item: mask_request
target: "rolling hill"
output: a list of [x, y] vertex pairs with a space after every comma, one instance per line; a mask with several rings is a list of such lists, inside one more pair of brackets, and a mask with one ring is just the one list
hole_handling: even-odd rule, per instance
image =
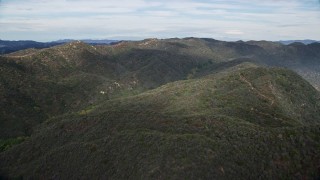
[[226, 42], [209, 39], [187, 38], [183, 39], [149, 39], [133, 42], [121, 42], [111, 45], [98, 45], [94, 46], [78, 41], [39, 50], [29, 49], [0, 56], [0, 96], [2, 100], [0, 106], [0, 148], [0, 174], [3, 178], [50, 179], [91, 178], [98, 179], [221, 179], [292, 179], [315, 178], [320, 176], [318, 170], [320, 159], [320, 100], [319, 85], [320, 45], [315, 43], [308, 45], [299, 44], [283, 45], [279, 43], [263, 41], [233, 42]]

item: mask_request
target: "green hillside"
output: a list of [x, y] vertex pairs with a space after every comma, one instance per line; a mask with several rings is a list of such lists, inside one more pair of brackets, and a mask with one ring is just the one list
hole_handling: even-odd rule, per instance
[[38, 178], [42, 177], [75, 178], [79, 177], [120, 179], [135, 178], [206, 178], [265, 178], [316, 177], [319, 158], [319, 137], [320, 94], [304, 80], [293, 72], [282, 69], [268, 69], [244, 64], [225, 71], [198, 79], [174, 82], [135, 96], [113, 99], [97, 105], [88, 107], [82, 111], [48, 120], [39, 127], [34, 135], [21, 144], [2, 153], [0, 166], [4, 173], [12, 177]]
[[47, 179], [244, 179], [312, 179], [320, 177], [318, 170], [320, 159], [320, 92], [314, 88], [319, 87], [318, 80], [320, 48], [317, 44], [305, 45], [298, 44], [288, 45], [264, 41], [234, 42], [226, 42], [209, 39], [187, 38], [183, 39], [147, 39], [143, 41], [123, 42], [108, 46], [92, 46], [78, 41], [41, 50], [30, 49], [0, 56], [0, 178]]

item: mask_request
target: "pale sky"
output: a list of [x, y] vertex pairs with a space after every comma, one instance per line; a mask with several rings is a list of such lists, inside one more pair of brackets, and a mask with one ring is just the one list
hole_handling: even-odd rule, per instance
[[0, 0], [0, 39], [9, 40], [25, 40], [48, 41], [63, 39], [106, 39], [129, 40], [137, 40], [146, 38], [203, 37], [225, 40], [270, 40], [309, 39], [320, 40], [320, 0]]

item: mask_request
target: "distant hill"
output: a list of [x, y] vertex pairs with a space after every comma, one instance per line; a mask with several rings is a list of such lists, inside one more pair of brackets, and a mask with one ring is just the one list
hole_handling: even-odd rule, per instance
[[[38, 49], [47, 48], [58, 45], [75, 41], [77, 41], [78, 40], [67, 39], [65, 40], [61, 40], [49, 42], [45, 42], [27, 41], [12, 41], [0, 40], [0, 55], [3, 54], [7, 54], [13, 52], [15, 52], [21, 50], [32, 48]], [[87, 39], [85, 40], [80, 40], [82, 41], [89, 44], [96, 45], [110, 44], [112, 43], [119, 42], [115, 40], [93, 40]]]
[[302, 43], [306, 45], [314, 43], [319, 43], [320, 41], [312, 40], [307, 40], [309, 39], [305, 40], [291, 40], [277, 41], [285, 45], [288, 45], [294, 43]]
[[320, 43], [309, 44], [295, 43], [288, 45], [269, 41], [228, 42], [205, 38], [173, 39], [148, 39], [141, 41], [123, 41], [105, 45], [93, 45], [78, 41], [74, 41], [42, 49], [27, 49], [0, 56], [0, 179], [80, 179], [276, 179], [315, 179], [319, 177], [320, 148]]
[[[99, 40], [85, 39], [81, 39], [80, 41], [88, 44], [97, 45], [109, 44], [118, 42], [118, 40]], [[76, 41], [78, 40], [70, 39], [63, 39], [65, 40], [61, 40], [53, 41], [53, 43], [67, 43], [75, 41]]]
[[13, 52], [30, 48], [34, 48], [39, 49], [51, 47], [57, 45], [61, 44], [63, 43], [55, 42], [51, 42], [45, 43], [33, 41], [12, 41], [0, 40], [0, 54], [5, 54]]

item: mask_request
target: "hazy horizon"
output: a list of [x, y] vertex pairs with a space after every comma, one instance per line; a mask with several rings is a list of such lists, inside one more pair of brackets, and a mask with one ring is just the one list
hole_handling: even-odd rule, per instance
[[[76, 41], [84, 41], [88, 40], [97, 41], [101, 40], [102, 41], [106, 40], [115, 41], [142, 41], [148, 39], [155, 39], [152, 37], [148, 37], [150, 38], [136, 39], [111, 39], [107, 38], [97, 39], [91, 39], [87, 38], [81, 39], [58, 39], [46, 41], [41, 41], [30, 39], [19, 39], [15, 40], [7, 39], [1, 39], [0, 37], [0, 40], [5, 41], [33, 41], [37, 42], [46, 43], [62, 41], [69, 41], [67, 40]], [[205, 38], [214, 39], [220, 41], [234, 42], [237, 41], [246, 41], [244, 42], [251, 41], [271, 41], [275, 42], [288, 41], [297, 41], [295, 42], [304, 41], [316, 41], [316, 42], [320, 41], [320, 40], [316, 39], [293, 39], [281, 40], [283, 39], [277, 40], [266, 40], [262, 39], [258, 40], [249, 40], [237, 39], [231, 40], [233, 39], [217, 39], [213, 37], [179, 37], [179, 38], [179, 39], [188, 38]], [[169, 39], [178, 38], [178, 37], [170, 37], [166, 38], [155, 38], [158, 39]]]
[[33, 0], [0, 0], [0, 39], [9, 40], [31, 40], [45, 42], [66, 39], [99, 39], [122, 40], [140, 40], [148, 38], [156, 38], [163, 39], [167, 38], [202, 37], [228, 41], [245, 40], [268, 40], [272, 41], [287, 40], [303, 40], [307, 39], [320, 40], [320, 0], [254, 0], [250, 1], [244, 0], [229, 0], [223, 1], [203, 0], [199, 1], [191, 0], [179, 0], [165, 1], [153, 0], [149, 1], [143, 0], [106, 1], [98, 0], [89, 1], [81, 0], [59, 0], [53, 1], [43, 0], [39, 1]]

